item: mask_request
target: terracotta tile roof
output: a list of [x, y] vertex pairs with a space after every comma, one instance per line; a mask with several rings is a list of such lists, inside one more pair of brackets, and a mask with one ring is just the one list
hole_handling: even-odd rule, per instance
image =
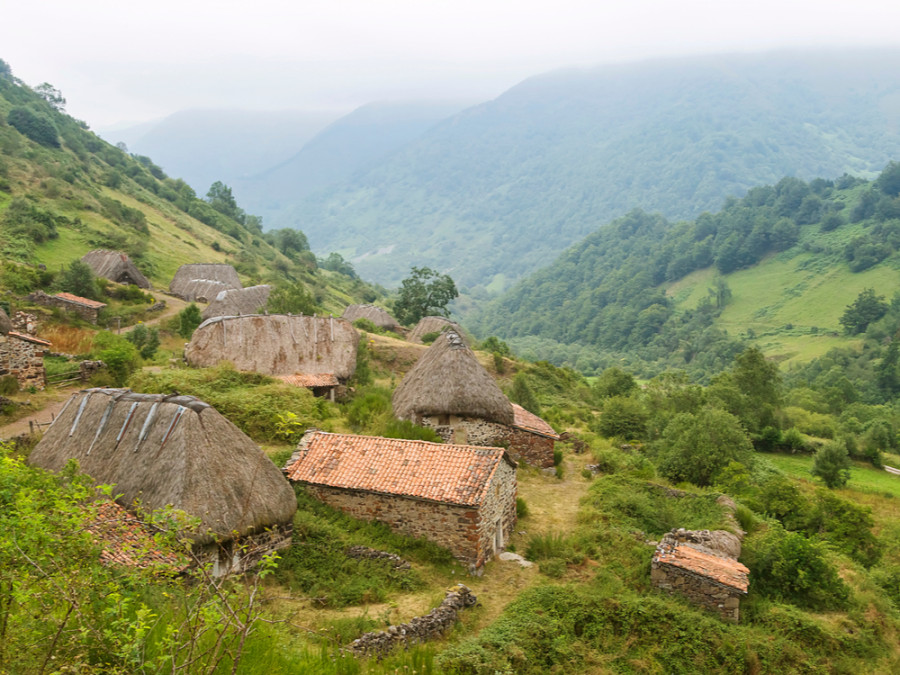
[[49, 341], [43, 340], [27, 334], [20, 333], [13, 331], [9, 331], [8, 335], [36, 344], [47, 346], [51, 346], [51, 343]]
[[169, 567], [174, 572], [180, 572], [188, 567], [189, 562], [186, 556], [161, 551], [154, 540], [150, 529], [122, 507], [114, 502], [106, 501], [97, 504], [98, 510], [97, 519], [86, 527], [92, 533], [103, 547], [100, 558], [104, 564], [117, 564], [144, 569], [152, 567]]
[[306, 388], [321, 387], [329, 387], [338, 386], [339, 382], [337, 378], [333, 373], [313, 374], [299, 374], [277, 376], [277, 378], [288, 384], [298, 387]]
[[749, 569], [736, 560], [703, 552], [689, 545], [682, 545], [666, 550], [658, 549], [654, 559], [660, 563], [687, 570], [708, 578], [713, 581], [737, 590], [746, 594], [749, 584]]
[[559, 441], [559, 436], [547, 422], [517, 404], [512, 403], [514, 414], [514, 421], [513, 426], [519, 429], [533, 433], [549, 437]]
[[78, 296], [65, 292], [55, 294], [55, 297], [71, 302], [83, 305], [92, 308], [99, 309], [106, 307], [106, 303], [96, 301]]
[[389, 494], [465, 506], [479, 506], [485, 498], [490, 480], [502, 460], [516, 466], [503, 448], [450, 445], [420, 441], [309, 431], [300, 443], [298, 460], [285, 470], [290, 480], [309, 484]]

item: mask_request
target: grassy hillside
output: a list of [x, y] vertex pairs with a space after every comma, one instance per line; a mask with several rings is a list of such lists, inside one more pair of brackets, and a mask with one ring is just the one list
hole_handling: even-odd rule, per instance
[[635, 208], [660, 212], [668, 218], [692, 218], [707, 210], [719, 209], [728, 195], [742, 196], [750, 187], [792, 175], [808, 180], [816, 176], [873, 175], [900, 152], [898, 129], [898, 52], [788, 53], [748, 56], [722, 56], [610, 66], [591, 70], [556, 72], [527, 80], [492, 101], [466, 110], [439, 125], [381, 163], [331, 189], [302, 199], [285, 217], [303, 223], [315, 250], [338, 249], [346, 257], [357, 261], [361, 274], [380, 283], [397, 284], [411, 264], [426, 264], [452, 274], [462, 286], [498, 289], [533, 271], [602, 224]]

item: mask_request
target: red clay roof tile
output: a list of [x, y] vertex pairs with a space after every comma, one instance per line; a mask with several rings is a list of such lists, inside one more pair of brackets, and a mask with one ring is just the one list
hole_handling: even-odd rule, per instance
[[528, 411], [518, 404], [512, 403], [514, 414], [514, 421], [513, 426], [522, 430], [541, 435], [558, 440], [560, 437], [548, 423], [536, 415]]
[[47, 346], [51, 346], [51, 343], [49, 341], [43, 340], [27, 334], [20, 333], [13, 331], [9, 331], [8, 335], [13, 336], [19, 339], [24, 340], [36, 344]]
[[98, 503], [97, 519], [86, 527], [95, 536], [103, 548], [100, 558], [104, 564], [117, 564], [144, 569], [151, 567], [171, 567], [173, 571], [180, 572], [188, 567], [187, 557], [162, 551], [156, 544], [148, 527], [122, 507], [114, 502], [107, 501]]
[[430, 442], [310, 431], [301, 442], [300, 458], [285, 470], [290, 480], [309, 484], [382, 493], [466, 506], [479, 506], [485, 498], [490, 481], [501, 461], [515, 465], [503, 448], [442, 444]]
[[749, 585], [749, 569], [741, 563], [734, 559], [713, 555], [699, 550], [689, 545], [683, 544], [667, 551], [658, 550], [654, 559], [660, 563], [684, 569], [706, 577], [711, 580], [746, 593]]
[[286, 383], [298, 387], [306, 388], [323, 387], [331, 387], [338, 386], [339, 382], [337, 378], [333, 373], [313, 374], [298, 374], [291, 375], [281, 375], [276, 377]]
[[99, 309], [106, 307], [106, 303], [100, 302], [85, 298], [66, 292], [62, 292], [55, 294], [55, 297], [92, 308]]

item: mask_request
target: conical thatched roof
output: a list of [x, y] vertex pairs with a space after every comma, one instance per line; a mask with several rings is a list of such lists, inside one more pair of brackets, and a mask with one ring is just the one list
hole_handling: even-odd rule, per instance
[[94, 250], [84, 255], [81, 260], [92, 268], [95, 275], [123, 284], [132, 284], [142, 288], [150, 288], [150, 283], [126, 254], [117, 251], [101, 250]]
[[2, 307], [0, 307], [0, 334], [7, 335], [13, 328], [10, 318]]
[[172, 294], [189, 301], [195, 301], [210, 302], [223, 290], [242, 288], [242, 284], [235, 269], [231, 265], [206, 263], [204, 264], [189, 264], [183, 265], [179, 268], [170, 284], [169, 289]]
[[420, 358], [395, 390], [392, 401], [395, 415], [401, 419], [412, 419], [417, 415], [452, 415], [473, 417], [508, 425], [513, 423], [514, 417], [512, 405], [493, 379], [478, 361], [474, 354], [464, 343], [457, 333], [450, 331], [442, 334]]
[[59, 472], [71, 458], [79, 461], [80, 469], [99, 484], [114, 484], [113, 494], [122, 494], [118, 501], [130, 509], [137, 499], [143, 509], [152, 510], [170, 505], [200, 519], [200, 527], [189, 535], [198, 543], [209, 543], [216, 538], [227, 540], [290, 521], [296, 509], [296, 499], [286, 479], [253, 441], [208, 404], [189, 396], [132, 393], [126, 389], [89, 389], [74, 394], [28, 458], [28, 464]]
[[218, 317], [207, 320], [198, 327], [185, 351], [185, 357], [190, 364], [199, 367], [211, 367], [222, 361], [230, 361], [237, 369], [273, 375], [313, 374], [332, 373], [341, 381], [349, 379], [355, 371], [359, 333], [348, 321], [330, 317], [279, 315], [251, 315], [238, 317]]
[[397, 332], [401, 332], [402, 328], [398, 322], [385, 310], [379, 307], [368, 304], [355, 304], [347, 307], [343, 313], [342, 318], [352, 323], [352, 322], [362, 318], [369, 320], [377, 327]]
[[449, 330], [453, 330], [462, 337], [459, 325], [444, 317], [436, 316], [428, 316], [422, 318], [413, 329], [407, 337], [407, 341], [422, 345], [422, 339], [424, 335], [431, 333], [440, 333]]
[[210, 304], [202, 313], [203, 320], [220, 316], [235, 316], [256, 314], [266, 307], [271, 289], [270, 285], [259, 285], [241, 289], [232, 289], [220, 291]]

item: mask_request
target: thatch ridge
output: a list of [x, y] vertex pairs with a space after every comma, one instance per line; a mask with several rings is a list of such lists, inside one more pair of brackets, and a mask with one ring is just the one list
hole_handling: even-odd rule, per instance
[[422, 345], [422, 339], [424, 335], [431, 333], [442, 333], [448, 330], [452, 330], [462, 337], [461, 327], [456, 323], [445, 317], [437, 316], [422, 317], [407, 337], [407, 341]]
[[429, 347], [403, 379], [395, 391], [392, 400], [395, 415], [399, 418], [412, 420], [418, 415], [452, 415], [478, 418], [511, 426], [514, 420], [512, 405], [491, 376], [481, 365], [456, 332], [449, 331], [444, 333]]
[[255, 533], [273, 525], [290, 522], [296, 507], [295, 495], [279, 471], [253, 441], [207, 403], [190, 396], [134, 393], [127, 389], [98, 389], [81, 390], [73, 395], [28, 458], [28, 464], [59, 472], [71, 458], [79, 461], [80, 469], [99, 483], [115, 485], [113, 492], [122, 496], [117, 501], [127, 508], [156, 509], [170, 505], [200, 519], [200, 526], [188, 534], [199, 544]]
[[169, 285], [169, 289], [172, 294], [189, 301], [198, 300], [208, 302], [214, 299], [222, 290], [239, 289], [243, 287], [236, 270], [230, 265], [222, 263], [198, 263], [181, 265]]
[[240, 289], [229, 289], [220, 291], [202, 313], [203, 320], [220, 316], [235, 316], [256, 314], [267, 305], [271, 289], [270, 285], [259, 285]]
[[347, 307], [344, 311], [341, 317], [351, 323], [359, 319], [366, 319], [370, 321], [377, 327], [397, 332], [402, 332], [402, 327], [393, 316], [384, 309], [370, 304], [355, 304]]
[[151, 287], [149, 280], [145, 277], [130, 258], [122, 252], [101, 249], [90, 251], [80, 259], [92, 268], [95, 275], [119, 283], [132, 284], [147, 289]]
[[211, 367], [222, 361], [230, 361], [238, 370], [251, 371], [272, 375], [315, 374], [332, 373], [344, 383], [355, 373], [359, 332], [347, 321], [332, 317], [273, 314], [233, 317], [214, 317], [203, 322], [194, 333], [184, 353], [189, 364], [200, 367]]

